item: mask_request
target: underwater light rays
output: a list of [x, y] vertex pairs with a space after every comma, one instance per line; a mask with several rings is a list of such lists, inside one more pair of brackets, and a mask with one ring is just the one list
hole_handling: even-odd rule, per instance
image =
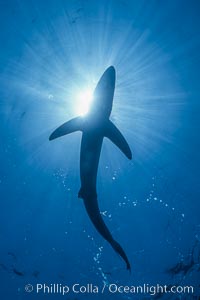
[[[41, 33], [37, 27], [32, 37], [25, 40], [23, 57], [18, 63], [12, 66], [13, 75], [9, 74], [7, 80], [11, 76], [15, 82], [15, 88], [24, 95], [22, 102], [27, 96], [28, 109], [32, 111], [31, 118], [39, 119], [46, 117], [46, 124], [47, 128], [65, 121], [66, 117], [76, 116], [78, 103], [76, 97], [86, 86], [94, 86], [103, 69], [110, 64], [116, 65], [117, 79], [112, 118], [122, 123], [124, 128], [132, 128], [127, 130], [131, 135], [136, 131], [138, 135], [143, 133], [143, 125], [148, 127], [153, 118], [158, 127], [164, 108], [169, 112], [172, 119], [175, 115], [166, 104], [167, 92], [170, 88], [171, 102], [177, 97], [177, 90], [176, 81], [171, 85], [170, 78], [172, 71], [167, 63], [169, 58], [156, 41], [152, 42], [150, 38], [152, 33], [148, 30], [142, 30], [134, 26], [135, 20], [130, 19], [126, 21], [122, 19], [117, 20], [113, 10], [115, 6], [114, 2], [109, 2], [107, 6], [100, 9], [95, 17], [84, 12], [81, 17], [72, 24], [68, 8], [64, 11], [62, 17], [54, 21], [50, 20]], [[163, 108], [154, 104], [160, 96], [165, 104]], [[168, 87], [163, 89], [165, 79], [169, 81]], [[44, 114], [39, 114], [41, 107]], [[39, 124], [38, 130], [42, 123], [40, 119]], [[32, 119], [32, 127], [35, 121]], [[32, 101], [36, 102], [33, 106]], [[45, 114], [45, 105], [47, 113]]]

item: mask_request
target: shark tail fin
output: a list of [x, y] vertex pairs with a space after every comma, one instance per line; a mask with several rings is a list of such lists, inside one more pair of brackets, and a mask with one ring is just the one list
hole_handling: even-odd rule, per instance
[[113, 248], [116, 252], [118, 254], [123, 258], [126, 264], [127, 270], [129, 270], [130, 273], [131, 271], [131, 266], [127, 257], [126, 254], [121, 246], [117, 241], [113, 240], [111, 243], [111, 244]]
[[105, 137], [106, 137], [112, 141], [125, 155], [127, 158], [131, 160], [132, 158], [132, 154], [129, 146], [127, 142], [122, 134], [116, 126], [110, 121], [109, 121], [108, 125], [106, 128], [105, 133]]
[[49, 140], [52, 140], [57, 138], [71, 133], [77, 131], [81, 131], [82, 129], [82, 124], [83, 122], [81, 117], [77, 117], [70, 120], [71, 121], [66, 122], [60, 126], [54, 131], [52, 133], [49, 138]]
[[112, 247], [119, 256], [123, 259], [126, 264], [127, 270], [131, 271], [131, 266], [129, 262], [128, 258], [125, 252], [121, 246], [118, 242], [114, 240], [109, 230], [101, 216], [97, 200], [97, 196], [96, 195], [92, 196], [92, 194], [89, 196], [84, 194], [79, 196], [79, 197], [83, 198], [85, 207], [89, 217], [96, 229], [100, 234]]

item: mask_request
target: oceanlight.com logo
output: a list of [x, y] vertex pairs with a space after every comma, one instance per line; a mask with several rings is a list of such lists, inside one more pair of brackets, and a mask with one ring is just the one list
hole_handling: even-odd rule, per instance
[[89, 283], [82, 285], [78, 283], [75, 283], [71, 285], [66, 285], [58, 283], [48, 284], [43, 283], [39, 283], [35, 285], [29, 284], [25, 285], [25, 290], [28, 294], [34, 292], [37, 294], [59, 294], [63, 296], [69, 294], [101, 294], [106, 293], [111, 295], [116, 294], [125, 294], [129, 295], [138, 294], [144, 294], [153, 296], [157, 295], [166, 294], [194, 294], [194, 286], [190, 286], [160, 285], [159, 284], [155, 285], [146, 284], [135, 286], [133, 285], [129, 286], [116, 284], [114, 283], [110, 284], [96, 285]]

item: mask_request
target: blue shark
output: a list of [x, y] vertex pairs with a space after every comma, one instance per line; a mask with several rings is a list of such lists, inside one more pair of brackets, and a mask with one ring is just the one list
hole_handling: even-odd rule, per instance
[[118, 242], [113, 237], [101, 216], [97, 198], [97, 192], [96, 188], [98, 168], [102, 145], [104, 137], [110, 139], [125, 155], [128, 159], [132, 160], [132, 154], [129, 145], [122, 134], [109, 118], [112, 110], [115, 86], [116, 74], [114, 66], [109, 66], [105, 71], [98, 82], [93, 94], [93, 99], [90, 110], [85, 117], [79, 116], [74, 118], [63, 124], [59, 127], [50, 135], [49, 140], [53, 140], [57, 138], [77, 131], [81, 131], [82, 135], [80, 155], [80, 175], [81, 187], [78, 194], [78, 198], [82, 198], [88, 215], [96, 229], [100, 234], [112, 247], [121, 257], [125, 261], [127, 269], [131, 271], [131, 267], [129, 261], [125, 252]]

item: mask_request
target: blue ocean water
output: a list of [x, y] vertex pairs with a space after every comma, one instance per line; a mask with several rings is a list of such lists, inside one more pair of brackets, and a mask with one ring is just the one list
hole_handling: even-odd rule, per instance
[[[200, 88], [199, 81], [200, 53], [200, 1], [118, 0], [114, 1], [70, 0], [29, 1], [21, 0], [1, 0], [0, 21], [0, 121], [1, 142], [0, 147], [0, 298], [4, 300], [23, 299], [152, 299], [199, 299], [200, 244], [199, 165], [199, 106]], [[129, 162], [109, 140], [104, 140], [99, 167], [97, 188], [100, 208], [105, 221], [114, 236], [124, 248], [133, 268], [131, 274], [126, 270], [124, 262], [118, 257], [110, 246], [96, 231], [86, 213], [82, 200], [77, 197], [80, 186], [79, 171], [79, 157], [81, 133], [75, 133], [52, 142], [47, 139], [54, 129], [80, 112], [80, 93], [84, 94], [86, 89], [93, 89], [105, 69], [112, 64], [115, 68], [117, 76], [115, 94], [111, 119], [120, 129], [128, 141], [133, 153], [133, 160]], [[183, 286], [190, 285], [194, 286], [194, 293], [159, 294], [153, 296], [148, 293], [139, 294], [120, 292], [113, 293], [108, 290], [110, 284], [121, 286], [152, 285]], [[82, 285], [92, 284], [100, 289], [97, 294], [90, 291], [76, 293], [71, 291], [67, 294], [36, 291], [36, 284], [57, 284], [71, 287], [76, 283]], [[25, 291], [26, 284], [31, 284], [34, 290], [30, 293]], [[105, 294], [100, 292], [106, 284]]]

